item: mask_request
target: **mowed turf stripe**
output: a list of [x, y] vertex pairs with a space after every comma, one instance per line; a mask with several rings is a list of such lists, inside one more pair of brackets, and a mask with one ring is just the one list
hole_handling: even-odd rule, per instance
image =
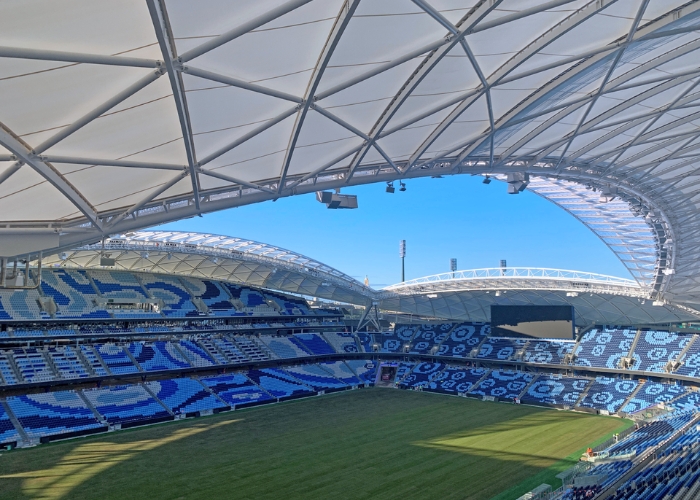
[[542, 472], [621, 425], [619, 419], [506, 404], [492, 403], [434, 394], [386, 389], [364, 389], [178, 422], [57, 443], [4, 454], [0, 459], [0, 490], [3, 498], [136, 498], [171, 499], [175, 498], [292, 499], [338, 498], [359, 499], [415, 499], [445, 498], [487, 500]]

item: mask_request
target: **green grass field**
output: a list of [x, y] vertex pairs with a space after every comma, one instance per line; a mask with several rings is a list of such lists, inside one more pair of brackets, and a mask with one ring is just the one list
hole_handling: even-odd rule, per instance
[[345, 499], [408, 499], [413, 498], [512, 499], [549, 479], [575, 462], [585, 447], [627, 427], [629, 423], [620, 419], [480, 401], [426, 393], [385, 389], [366, 389], [295, 401], [202, 418], [94, 436], [5, 453], [0, 456], [0, 497], [38, 499], [80, 498], [101, 499]]

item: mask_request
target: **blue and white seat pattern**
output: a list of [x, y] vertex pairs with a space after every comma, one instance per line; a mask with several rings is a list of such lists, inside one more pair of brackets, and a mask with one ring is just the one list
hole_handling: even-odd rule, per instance
[[123, 385], [105, 388], [85, 390], [84, 394], [93, 406], [110, 424], [157, 419], [161, 419], [170, 416], [169, 412], [158, 402], [140, 385]]
[[523, 349], [527, 342], [527, 339], [498, 337], [488, 337], [482, 344], [479, 352], [476, 357], [483, 359], [490, 359], [503, 361], [513, 359], [516, 354]]
[[474, 368], [466, 369], [462, 367], [448, 365], [436, 376], [431, 380], [425, 388], [438, 392], [450, 394], [466, 394], [473, 388], [475, 384], [489, 373], [489, 370], [485, 368]]
[[688, 390], [684, 387], [679, 385], [666, 384], [651, 382], [646, 382], [641, 387], [622, 409], [623, 412], [628, 413], [638, 412], [655, 405], [668, 402], [684, 394]]
[[294, 396], [309, 395], [315, 392], [313, 388], [303, 383], [283, 370], [274, 368], [259, 369], [261, 370], [253, 369], [248, 371], [247, 376], [254, 382], [274, 397], [279, 398], [286, 398]]
[[260, 339], [278, 358], [294, 358], [308, 356], [311, 354], [297, 343], [293, 342], [289, 337], [282, 336], [262, 335]]
[[289, 338], [305, 350], [314, 355], [335, 354], [335, 350], [318, 334], [314, 333], [298, 333]]
[[454, 327], [447, 338], [443, 341], [438, 350], [437, 354], [442, 356], [465, 357], [469, 357], [471, 353], [484, 339], [490, 332], [490, 325], [483, 323], [461, 323]]
[[337, 379], [328, 372], [316, 364], [303, 364], [284, 368], [285, 371], [299, 381], [317, 391], [329, 389], [338, 389], [345, 388], [349, 385]]
[[337, 361], [333, 362], [323, 362], [318, 365], [334, 377], [349, 386], [356, 386], [365, 383], [358, 378], [350, 367], [343, 361]]
[[376, 379], [378, 366], [377, 363], [371, 360], [358, 360], [348, 360], [345, 362], [349, 368], [353, 371], [362, 382], [370, 385], [374, 385]]
[[179, 378], [149, 382], [145, 384], [151, 392], [175, 414], [184, 414], [229, 408], [221, 400], [205, 389], [203, 385], [196, 380], [188, 378]]
[[518, 397], [535, 376], [529, 373], [504, 370], [492, 370], [486, 378], [475, 388], [471, 389], [471, 394], [486, 396], [492, 396], [501, 399], [512, 400]]
[[527, 402], [544, 403], [552, 405], [562, 405], [572, 407], [576, 404], [582, 394], [592, 381], [586, 378], [579, 378], [563, 377], [555, 375], [541, 375], [529, 386], [522, 398], [522, 402]]
[[583, 400], [579, 403], [578, 407], [590, 408], [600, 410], [605, 410], [611, 413], [617, 413], [625, 402], [637, 388], [638, 382], [634, 380], [624, 380], [611, 377], [598, 376], [594, 381]]
[[330, 345], [339, 353], [352, 353], [359, 352], [355, 339], [352, 333], [344, 332], [324, 332], [323, 336]]
[[199, 380], [220, 398], [233, 407], [249, 404], [273, 400], [273, 397], [254, 383], [243, 373], [233, 373], [219, 376], [203, 378]]
[[628, 356], [630, 350], [636, 334], [636, 330], [626, 329], [604, 329], [601, 331], [595, 328], [583, 335], [575, 354], [576, 358], [575, 365], [582, 366], [616, 369], [620, 367], [620, 361], [622, 357]]
[[444, 363], [436, 362], [421, 362], [416, 364], [410, 374], [401, 381], [401, 386], [411, 388], [425, 388], [438, 377], [446, 365]]
[[631, 368], [634, 370], [652, 372], [663, 373], [669, 361], [675, 361], [692, 338], [692, 336], [665, 331], [649, 330], [640, 332], [640, 335], [635, 346], [634, 355], [635, 363]]
[[557, 340], [532, 340], [526, 344], [523, 361], [531, 363], [546, 364], [562, 364], [566, 355], [571, 353], [575, 345], [575, 341]]
[[445, 323], [441, 324], [425, 324], [420, 326], [412, 341], [410, 352], [418, 354], [432, 354], [437, 351], [437, 347], [444, 340], [451, 329], [453, 328], [454, 324], [450, 323]]

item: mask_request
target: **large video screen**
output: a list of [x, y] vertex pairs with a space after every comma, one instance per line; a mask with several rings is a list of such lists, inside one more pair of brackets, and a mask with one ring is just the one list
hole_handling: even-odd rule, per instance
[[575, 322], [573, 306], [513, 306], [491, 305], [491, 330], [493, 336], [512, 337], [552, 338], [559, 339], [573, 339]]

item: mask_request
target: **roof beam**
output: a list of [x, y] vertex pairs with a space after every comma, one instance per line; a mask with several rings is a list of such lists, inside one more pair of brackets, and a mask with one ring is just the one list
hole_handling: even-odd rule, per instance
[[247, 82], [231, 77], [196, 68], [183, 65], [180, 70], [187, 74], [208, 80], [243, 89], [296, 103], [302, 103], [303, 99], [299, 97], [283, 92], [252, 83]]
[[161, 50], [173, 93], [183, 138], [188, 164], [195, 205], [198, 211], [200, 207], [199, 182], [195, 166], [197, 162], [191, 123], [181, 73], [175, 69], [174, 63], [177, 59], [176, 48], [164, 0], [146, 0], [158, 43]]
[[0, 58], [10, 58], [48, 61], [105, 65], [147, 68], [157, 68], [161, 66], [162, 62], [157, 60], [122, 56], [104, 55], [57, 51], [0, 46]]
[[40, 158], [44, 161], [59, 164], [74, 164], [96, 166], [104, 166], [149, 169], [170, 170], [181, 170], [189, 168], [185, 165], [181, 165], [162, 163], [147, 162], [120, 160], [102, 159], [89, 158], [66, 156], [48, 155], [42, 155]]
[[342, 6], [324, 46], [312, 74], [293, 128], [287, 148], [280, 173], [280, 179], [278, 189], [279, 194], [285, 187], [287, 174], [290, 166], [296, 145], [298, 140], [306, 117], [324, 73], [329, 62], [358, 5], [361, 0], [346, 0]]

